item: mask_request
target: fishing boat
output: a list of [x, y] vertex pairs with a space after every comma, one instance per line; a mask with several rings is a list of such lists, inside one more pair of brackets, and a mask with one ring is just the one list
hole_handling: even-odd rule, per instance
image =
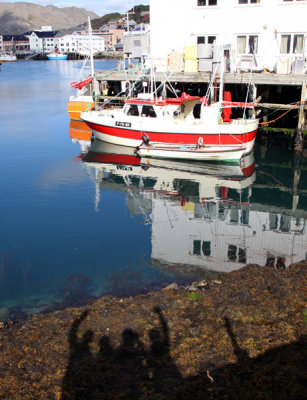
[[0, 65], [3, 62], [13, 62], [17, 61], [17, 56], [12, 53], [7, 53], [3, 52], [1, 53], [0, 54]]
[[[143, 143], [142, 137], [145, 135], [159, 150], [162, 157], [161, 146], [164, 146], [164, 155], [171, 156], [171, 149], [174, 158], [192, 158], [199, 159], [201, 155], [211, 155], [216, 157], [219, 153], [225, 152], [223, 157], [238, 158], [244, 154], [249, 153], [253, 148], [258, 126], [258, 119], [254, 118], [248, 119], [244, 117], [233, 119], [229, 118], [229, 112], [233, 107], [254, 108], [257, 104], [238, 103], [223, 101], [208, 105], [206, 99], [182, 93], [181, 97], [175, 98], [144, 99], [139, 97], [126, 100], [123, 109], [106, 110], [85, 112], [81, 113], [81, 119], [87, 123], [96, 138], [111, 143], [127, 146], [136, 147]], [[149, 152], [157, 151], [142, 144], [140, 148], [144, 157]], [[200, 103], [200, 118], [195, 118], [193, 113], [194, 107]], [[186, 151], [189, 146], [192, 150]], [[204, 149], [208, 149], [205, 154]]]
[[[150, 83], [148, 92], [139, 93], [138, 96], [126, 99], [123, 108], [110, 110], [98, 110], [81, 113], [81, 119], [86, 122], [91, 129], [94, 136], [100, 140], [115, 144], [139, 148], [143, 156], [155, 153], [155, 155], [161, 157], [206, 160], [214, 158], [221, 160], [231, 159], [238, 159], [244, 154], [250, 153], [254, 145], [259, 122], [254, 111], [257, 104], [244, 102], [232, 102], [230, 92], [223, 92], [223, 81], [221, 76], [220, 81], [219, 101], [210, 104], [210, 88], [205, 96], [192, 96], [183, 92], [180, 97], [166, 98], [157, 95], [159, 88], [153, 90], [154, 86]], [[154, 146], [146, 146], [143, 142], [144, 135]]]

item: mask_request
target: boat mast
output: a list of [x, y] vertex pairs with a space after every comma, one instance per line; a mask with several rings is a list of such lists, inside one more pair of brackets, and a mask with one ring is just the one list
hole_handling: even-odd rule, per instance
[[89, 35], [90, 59], [91, 73], [92, 79], [94, 76], [94, 67], [93, 50], [93, 46], [92, 29], [90, 19], [90, 17], [88, 17]]
[[222, 45], [221, 54], [220, 74], [220, 78], [219, 95], [219, 102], [221, 103], [223, 102], [224, 82], [224, 71], [225, 67], [224, 50], [224, 45]]

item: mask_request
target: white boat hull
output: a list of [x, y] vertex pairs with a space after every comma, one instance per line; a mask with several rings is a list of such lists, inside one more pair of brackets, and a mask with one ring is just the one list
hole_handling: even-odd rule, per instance
[[47, 54], [48, 61], [49, 60], [67, 60], [67, 58], [68, 58], [66, 54], [52, 53], [51, 53]]
[[0, 63], [3, 62], [13, 62], [17, 61], [17, 57], [15, 55], [7, 54], [0, 54]]
[[164, 146], [162, 147], [158, 145], [143, 145], [138, 148], [138, 153], [141, 157], [160, 158], [186, 160], [209, 161], [225, 161], [234, 162], [240, 160], [243, 155], [248, 153], [246, 146], [242, 147], [242, 146], [235, 147], [231, 146], [225, 147], [227, 146], [205, 146], [199, 149], [186, 147], [178, 147], [172, 146], [166, 147]]

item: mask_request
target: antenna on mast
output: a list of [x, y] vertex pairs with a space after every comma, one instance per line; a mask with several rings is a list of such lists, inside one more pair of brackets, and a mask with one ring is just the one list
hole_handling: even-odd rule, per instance
[[131, 12], [129, 12], [129, 8], [127, 4], [126, 20], [127, 28], [127, 32], [129, 32], [129, 16], [130, 14], [134, 14], [135, 13], [134, 10], [134, 3], [133, 1], [133, 5], [132, 7], [133, 11]]
[[94, 68], [93, 51], [93, 46], [92, 29], [91, 24], [90, 17], [88, 17], [88, 21], [89, 35], [89, 44], [90, 50], [89, 48], [90, 54], [90, 58], [91, 72], [91, 76], [94, 77]]

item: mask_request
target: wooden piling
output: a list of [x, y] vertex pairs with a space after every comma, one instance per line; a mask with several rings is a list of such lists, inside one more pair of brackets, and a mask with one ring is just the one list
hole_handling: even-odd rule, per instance
[[303, 149], [304, 142], [303, 137], [303, 132], [305, 121], [305, 112], [304, 105], [306, 97], [306, 82], [303, 82], [302, 86], [301, 95], [301, 102], [299, 106], [299, 109], [298, 124], [295, 139], [295, 148], [294, 146], [295, 151], [302, 151]]

